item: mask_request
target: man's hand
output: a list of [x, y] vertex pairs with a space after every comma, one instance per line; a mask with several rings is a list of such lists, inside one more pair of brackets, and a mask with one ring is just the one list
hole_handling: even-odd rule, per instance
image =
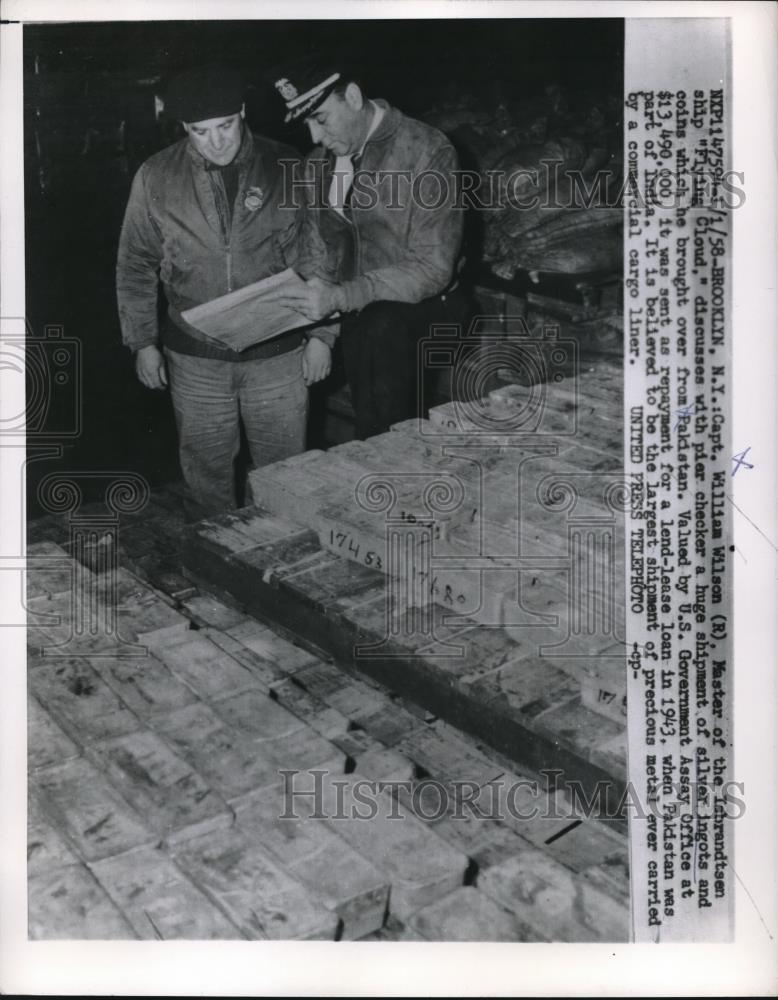
[[320, 320], [343, 308], [341, 290], [339, 285], [326, 282], [317, 277], [313, 277], [304, 283], [304, 287], [284, 292], [277, 300], [283, 305], [300, 313], [313, 322]]
[[146, 388], [159, 390], [165, 388], [168, 384], [165, 361], [162, 352], [154, 345], [148, 345], [135, 352], [135, 368], [137, 377]]
[[305, 385], [309, 386], [327, 377], [331, 369], [331, 351], [329, 346], [323, 341], [312, 335], [304, 348], [302, 359], [302, 372]]

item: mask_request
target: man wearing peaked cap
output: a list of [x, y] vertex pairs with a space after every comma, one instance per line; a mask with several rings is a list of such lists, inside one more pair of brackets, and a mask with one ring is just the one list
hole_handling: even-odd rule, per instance
[[467, 301], [456, 280], [464, 218], [456, 194], [457, 157], [450, 141], [439, 131], [405, 115], [382, 100], [367, 100], [360, 85], [341, 64], [308, 61], [278, 70], [272, 82], [286, 109], [286, 122], [305, 121], [315, 146], [304, 164], [304, 195], [315, 227], [335, 258], [335, 282], [313, 277], [302, 290], [283, 301], [313, 320], [336, 315], [341, 317], [340, 342], [356, 415], [357, 436], [362, 438], [387, 430], [391, 424], [416, 415], [418, 404], [418, 344], [436, 324], [463, 325], [468, 317]]
[[320, 105], [333, 91], [341, 76], [341, 72], [335, 68], [335, 64], [326, 64], [310, 58], [298, 62], [292, 69], [293, 81], [283, 76], [277, 77], [274, 73], [272, 81], [280, 95], [286, 103], [288, 111], [285, 119], [287, 123], [304, 116]]
[[[117, 294], [123, 341], [134, 353], [136, 374], [146, 388], [164, 389], [169, 383], [178, 431], [180, 462], [190, 497], [187, 506], [192, 517], [235, 506], [239, 496], [233, 472], [242, 422], [255, 467], [284, 458], [304, 450], [307, 412], [307, 387], [329, 373], [332, 334], [318, 330], [308, 337], [296, 330], [237, 353], [188, 325], [181, 314], [186, 310], [293, 266], [305, 277], [325, 267], [326, 251], [315, 233], [304, 234], [305, 215], [294, 207], [286, 175], [279, 161], [296, 157], [295, 150], [251, 133], [244, 123], [243, 89], [238, 75], [225, 67], [194, 68], [174, 78], [165, 96], [165, 112], [183, 123], [185, 138], [147, 159], [134, 178], [122, 228], [117, 263]], [[167, 316], [159, 329], [157, 303], [160, 278], [168, 305]]]

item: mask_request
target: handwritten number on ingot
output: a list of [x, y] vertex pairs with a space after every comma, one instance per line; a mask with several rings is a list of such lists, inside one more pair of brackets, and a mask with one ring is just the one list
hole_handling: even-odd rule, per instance
[[[330, 545], [351, 554], [353, 561], [359, 561], [360, 546], [350, 533], [330, 529]], [[461, 592], [455, 594], [451, 585], [446, 584], [443, 600], [452, 607], [455, 603], [462, 605], [467, 604], [467, 596]], [[382, 571], [383, 567], [382, 559], [379, 553], [370, 550], [365, 552], [361, 561], [366, 565]], [[414, 566], [411, 573], [423, 584], [428, 576], [428, 571], [418, 570]], [[439, 592], [437, 577], [433, 577], [429, 587], [429, 594], [434, 598]]]
[[[330, 545], [335, 546], [339, 549], [343, 549], [348, 552], [353, 556], [354, 561], [359, 561], [360, 546], [349, 533], [341, 532], [336, 532], [332, 528], [330, 531]], [[364, 554], [363, 563], [368, 566], [372, 566], [381, 571], [383, 567], [381, 556], [376, 552], [372, 551], [368, 551]]]
[[[617, 696], [616, 692], [612, 692], [605, 689], [599, 688], [598, 690], [597, 701], [607, 704], [613, 703]], [[623, 695], [620, 706], [621, 715], [626, 717], [627, 711], [627, 702], [626, 695]]]

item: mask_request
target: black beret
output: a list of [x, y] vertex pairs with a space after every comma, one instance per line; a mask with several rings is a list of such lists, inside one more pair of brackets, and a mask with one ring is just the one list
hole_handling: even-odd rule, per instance
[[172, 80], [167, 90], [164, 101], [164, 111], [170, 117], [188, 123], [196, 122], [233, 115], [239, 112], [244, 102], [244, 88], [240, 76], [234, 71], [224, 67], [208, 66], [189, 70], [178, 75]]

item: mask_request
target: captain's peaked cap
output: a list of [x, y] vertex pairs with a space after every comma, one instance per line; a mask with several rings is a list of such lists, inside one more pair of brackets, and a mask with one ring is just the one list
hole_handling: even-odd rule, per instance
[[164, 97], [164, 111], [171, 117], [187, 123], [197, 122], [234, 115], [240, 111], [244, 102], [244, 87], [240, 75], [227, 67], [214, 65], [194, 68], [178, 74], [171, 80]]
[[328, 98], [343, 77], [342, 69], [335, 63], [310, 58], [301, 60], [284, 67], [277, 67], [268, 78], [284, 102], [287, 110], [285, 121], [289, 123], [311, 114]]

